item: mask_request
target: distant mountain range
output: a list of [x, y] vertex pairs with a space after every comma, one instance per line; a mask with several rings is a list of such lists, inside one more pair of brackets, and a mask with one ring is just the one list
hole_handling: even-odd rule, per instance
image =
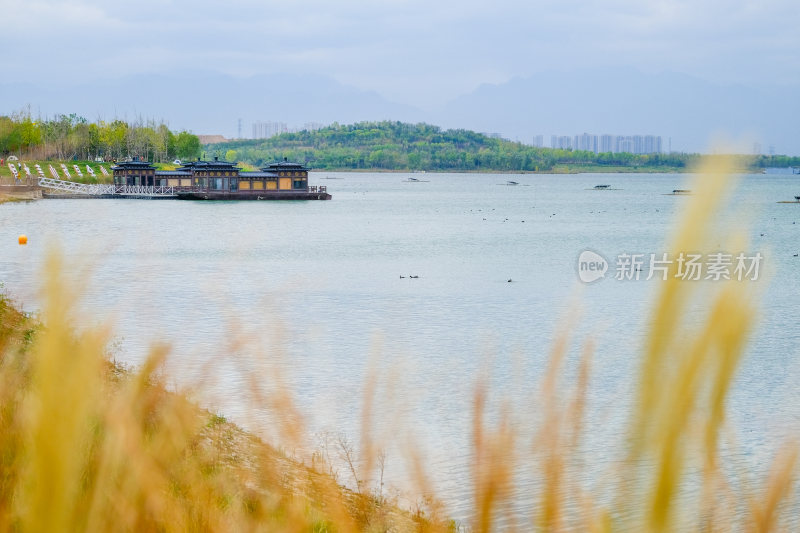
[[597, 69], [571, 73], [549, 72], [526, 78], [519, 78], [500, 85], [485, 85], [449, 103], [438, 116], [438, 124], [445, 127], [466, 126], [479, 131], [500, 132], [507, 136], [529, 142], [534, 134], [544, 134], [548, 145], [550, 134], [573, 135], [585, 132], [600, 134], [661, 134], [665, 151], [671, 137], [673, 150], [706, 151], [711, 141], [720, 136], [742, 141], [746, 150], [751, 150], [754, 142], [760, 142], [765, 153], [771, 145], [779, 153], [800, 154], [800, 92], [797, 87], [780, 88], [762, 84], [751, 86], [713, 84], [697, 78], [675, 73], [648, 74], [632, 69]]
[[602, 69], [571, 72], [546, 72], [496, 85], [483, 85], [437, 109], [428, 111], [389, 101], [374, 92], [359, 90], [323, 76], [263, 75], [245, 79], [210, 73], [190, 73], [139, 76], [66, 86], [54, 83], [0, 83], [0, 114], [7, 114], [30, 104], [33, 114], [79, 113], [91, 120], [121, 118], [133, 121], [139, 116], [166, 120], [173, 129], [187, 129], [199, 134], [220, 134], [230, 138], [238, 135], [238, 119], [242, 119], [242, 137], [249, 137], [255, 121], [280, 121], [299, 127], [305, 122], [348, 123], [365, 120], [398, 120], [408, 122], [426, 122], [449, 128], [463, 128], [498, 134], [510, 139], [530, 143], [536, 134], [543, 134], [548, 146], [550, 134], [573, 135], [581, 133], [646, 134], [662, 135], [664, 148], [685, 151], [705, 151], [717, 133], [745, 141], [739, 149], [749, 151], [757, 141], [765, 153], [772, 147], [777, 153], [800, 154], [800, 92], [797, 87], [775, 87], [762, 82], [749, 85], [716, 85], [697, 78], [675, 73], [648, 74], [632, 69]]
[[418, 121], [423, 119], [421, 112], [412, 107], [388, 102], [376, 93], [358, 90], [325, 77], [293, 75], [263, 75], [244, 79], [210, 73], [188, 74], [146, 75], [117, 79], [111, 79], [96, 83], [67, 86], [27, 84], [0, 84], [0, 114], [6, 114], [30, 104], [32, 114], [50, 115], [76, 113], [92, 120], [98, 118], [112, 120], [117, 117], [133, 121], [138, 117], [164, 119], [172, 129], [188, 129], [197, 134], [220, 134], [230, 138], [238, 135], [238, 119], [242, 118], [242, 135], [249, 138], [254, 121], [281, 121], [300, 126], [305, 122], [353, 122], [363, 120], [398, 119]]

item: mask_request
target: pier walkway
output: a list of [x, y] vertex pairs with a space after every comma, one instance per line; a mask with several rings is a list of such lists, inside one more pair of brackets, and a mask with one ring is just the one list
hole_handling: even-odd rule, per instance
[[165, 186], [139, 186], [104, 184], [85, 184], [68, 181], [49, 178], [39, 178], [38, 185], [42, 188], [63, 193], [85, 197], [118, 197], [141, 198], [173, 198], [177, 197], [173, 187]]

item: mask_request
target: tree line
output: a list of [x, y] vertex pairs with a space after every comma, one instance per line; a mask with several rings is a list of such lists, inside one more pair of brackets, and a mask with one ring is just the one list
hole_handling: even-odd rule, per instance
[[[359, 170], [524, 171], [551, 171], [558, 168], [605, 167], [644, 169], [681, 170], [696, 163], [699, 155], [679, 153], [662, 154], [596, 153], [588, 151], [541, 148], [492, 137], [464, 129], [445, 130], [425, 123], [413, 124], [391, 121], [336, 124], [318, 130], [282, 134], [268, 139], [231, 141], [207, 147], [206, 153], [215, 153], [232, 162], [243, 162], [257, 166], [285, 158], [304, 163], [318, 170]], [[0, 156], [13, 154], [30, 159], [93, 159], [99, 156], [106, 160], [117, 160], [137, 156], [152, 162], [166, 162], [176, 159], [192, 159], [202, 154], [198, 137], [186, 131], [174, 133], [161, 121], [139, 119], [133, 122], [120, 120], [91, 122], [75, 114], [33, 119], [29, 111], [24, 110], [8, 116], [0, 116]], [[800, 166], [800, 157], [774, 155], [749, 158], [742, 164], [753, 170], [769, 167]]]
[[560, 165], [577, 166], [595, 165], [625, 167], [643, 167], [682, 168], [693, 162], [697, 157], [689, 154], [656, 154], [600, 153], [535, 147], [462, 129], [443, 130], [433, 125], [384, 121], [380, 122], [362, 122], [350, 125], [334, 124], [320, 130], [286, 133], [268, 139], [235, 141], [208, 146], [208, 151], [217, 153], [230, 161], [242, 161], [258, 166], [284, 157], [306, 163], [316, 169], [325, 170], [364, 169], [392, 170], [498, 171], [549, 171]]
[[40, 160], [52, 159], [67, 160], [75, 159], [90, 160], [99, 157], [109, 161], [138, 156], [147, 161], [166, 162], [175, 159], [192, 159], [200, 155], [201, 146], [198, 137], [186, 131], [174, 133], [161, 121], [139, 119], [133, 123], [120, 120], [90, 122], [77, 114], [57, 115], [53, 118], [32, 118], [29, 112], [22, 111], [8, 116], [0, 116], [0, 154]]
[[[284, 158], [304, 163], [318, 170], [351, 170], [364, 169], [387, 170], [494, 171], [553, 171], [560, 167], [573, 168], [594, 168], [598, 167], [661, 170], [680, 170], [692, 167], [698, 160], [699, 154], [673, 153], [634, 154], [630, 153], [596, 153], [588, 151], [541, 148], [487, 136], [476, 132], [462, 129], [443, 130], [433, 125], [384, 121], [380, 122], [362, 122], [350, 125], [335, 124], [319, 130], [285, 133], [268, 139], [232, 141], [208, 146], [206, 150], [234, 163], [240, 161], [257, 166]], [[755, 169], [769, 167], [800, 166], [800, 157], [776, 156], [763, 156], [748, 158], [743, 156], [740, 161], [743, 168]]]

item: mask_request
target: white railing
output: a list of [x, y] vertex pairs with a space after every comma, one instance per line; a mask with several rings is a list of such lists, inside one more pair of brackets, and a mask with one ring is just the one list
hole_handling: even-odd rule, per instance
[[41, 187], [67, 192], [75, 194], [94, 195], [114, 194], [114, 185], [108, 185], [86, 184], [48, 178], [39, 178], [38, 182]]
[[166, 186], [140, 186], [118, 185], [86, 184], [48, 178], [41, 178], [37, 181], [41, 187], [75, 194], [92, 195], [147, 196], [175, 196], [174, 188]]
[[123, 195], [134, 195], [157, 196], [175, 196], [174, 187], [170, 186], [140, 186], [120, 185], [116, 185], [112, 194]]

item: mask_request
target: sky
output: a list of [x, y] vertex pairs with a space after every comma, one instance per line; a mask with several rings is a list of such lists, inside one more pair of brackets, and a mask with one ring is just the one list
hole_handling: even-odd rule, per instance
[[258, 0], [207, 1], [161, 0], [114, 1], [98, 0], [0, 0], [0, 42], [6, 81], [42, 76], [50, 84], [78, 83], [110, 77], [198, 69], [244, 77], [282, 72], [325, 75], [362, 90], [374, 91], [389, 100], [429, 110], [486, 83], [499, 83], [553, 69], [633, 67], [646, 72], [669, 71], [694, 75], [715, 83], [751, 83], [766, 79], [772, 84], [800, 85], [800, 3], [796, 0], [674, 0], [587, 0], [477, 1], [383, 0], [285, 0], [278, 2]]
[[[74, 112], [90, 118], [128, 118], [142, 115], [166, 120], [171, 127], [238, 137], [237, 119], [242, 117], [245, 136], [255, 121], [280, 120], [296, 127], [307, 121], [352, 123], [361, 120], [403, 120], [496, 133], [530, 143], [536, 134], [659, 134], [678, 151], [706, 151], [720, 132], [755, 151], [800, 154], [800, 30], [800, 0], [526, 0], [337, 0], [226, 0], [0, 0], [0, 44], [3, 66], [0, 76], [0, 114], [27, 109], [44, 116]], [[181, 92], [197, 72], [206, 77], [193, 91]]]

